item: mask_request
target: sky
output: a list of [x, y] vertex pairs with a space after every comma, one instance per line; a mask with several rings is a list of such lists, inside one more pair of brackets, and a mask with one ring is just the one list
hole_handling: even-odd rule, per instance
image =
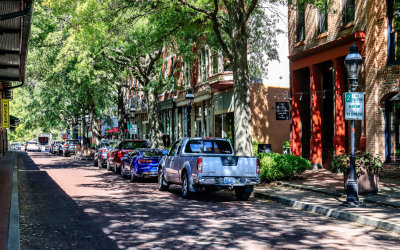
[[281, 62], [275, 61], [270, 62], [268, 69], [268, 73], [267, 77], [263, 79], [264, 84], [268, 86], [281, 87], [289, 87], [289, 76], [288, 43], [288, 35], [287, 18], [287, 14], [288, 10], [287, 6], [280, 6], [279, 11], [282, 15], [282, 19], [286, 22], [280, 21], [280, 28], [285, 31], [285, 33], [277, 37], [279, 47], [277, 48]]

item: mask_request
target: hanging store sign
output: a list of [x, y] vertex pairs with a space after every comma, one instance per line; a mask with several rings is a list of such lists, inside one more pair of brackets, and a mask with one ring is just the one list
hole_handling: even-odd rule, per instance
[[1, 108], [2, 128], [10, 128], [10, 122], [9, 105], [9, 100], [7, 99], [2, 99], [1, 102]]
[[362, 92], [348, 92], [344, 93], [344, 106], [345, 120], [363, 120], [364, 116], [364, 93]]
[[289, 120], [289, 102], [276, 102], [276, 120]]

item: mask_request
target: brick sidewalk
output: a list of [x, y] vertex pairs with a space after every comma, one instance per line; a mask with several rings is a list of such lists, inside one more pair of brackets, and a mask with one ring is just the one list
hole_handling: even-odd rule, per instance
[[41, 171], [32, 160], [32, 159], [25, 154], [18, 154], [18, 175], [19, 197], [20, 221], [21, 248], [26, 249], [117, 249], [116, 245], [93, 221], [53, 180], [45, 171]]

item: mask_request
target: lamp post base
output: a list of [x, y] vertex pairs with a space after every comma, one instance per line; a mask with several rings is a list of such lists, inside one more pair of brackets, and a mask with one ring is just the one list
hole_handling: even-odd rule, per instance
[[347, 204], [353, 206], [357, 206], [360, 204], [358, 196], [358, 185], [356, 180], [348, 180], [346, 188], [347, 194], [346, 201], [343, 205]]

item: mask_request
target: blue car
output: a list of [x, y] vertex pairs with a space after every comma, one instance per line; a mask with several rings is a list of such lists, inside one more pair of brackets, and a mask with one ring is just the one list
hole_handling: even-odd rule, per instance
[[121, 176], [130, 176], [131, 181], [135, 181], [139, 178], [146, 178], [157, 177], [158, 175], [157, 173], [158, 165], [163, 156], [169, 152], [166, 150], [146, 148], [139, 148], [141, 149], [136, 149], [130, 153], [130, 154], [123, 158], [121, 166], [122, 166], [121, 171]]

